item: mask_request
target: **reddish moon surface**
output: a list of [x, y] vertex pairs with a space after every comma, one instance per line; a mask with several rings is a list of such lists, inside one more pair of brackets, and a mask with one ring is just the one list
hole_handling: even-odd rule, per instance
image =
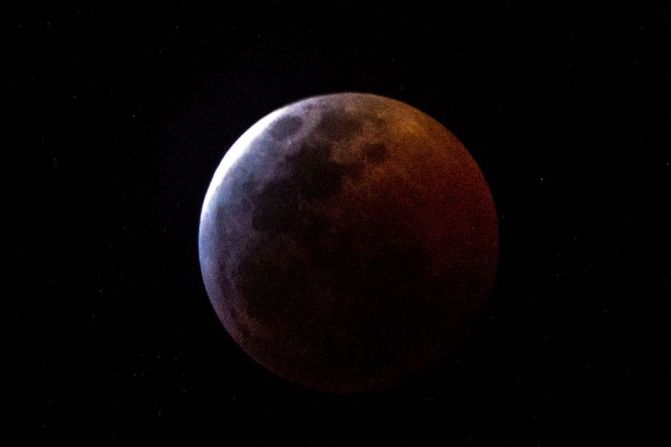
[[308, 98], [275, 111], [254, 124], [226, 153], [213, 178], [205, 198], [200, 221], [199, 250], [202, 274], [209, 298], [226, 330], [247, 354], [269, 370], [290, 381], [318, 390], [337, 392], [369, 391], [391, 387], [427, 370], [459, 346], [493, 286], [498, 256], [498, 223], [492, 196], [480, 169], [460, 141], [437, 121], [411, 106], [392, 99], [368, 94], [346, 93]]

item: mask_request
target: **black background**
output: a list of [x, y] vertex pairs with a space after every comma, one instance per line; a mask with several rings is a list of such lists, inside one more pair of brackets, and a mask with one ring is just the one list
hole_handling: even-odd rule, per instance
[[[8, 445], [24, 445], [32, 438], [54, 445], [204, 444], [239, 445], [261, 443], [332, 445], [385, 442], [520, 445], [568, 445], [588, 441], [660, 442], [665, 407], [668, 308], [663, 293], [668, 285], [668, 232], [661, 218], [668, 211], [669, 139], [668, 11], [647, 7], [590, 10], [532, 6], [510, 1], [487, 7], [420, 8], [417, 3], [378, 7], [317, 5], [290, 10], [278, 2], [259, 4], [220, 1], [215, 9], [187, 3], [147, 6], [11, 7], [3, 21], [5, 132], [2, 154], [8, 200], [6, 257], [8, 278], [1, 353], [10, 371], [5, 404], [11, 411]], [[406, 101], [438, 119], [465, 143], [489, 180], [500, 216], [501, 258], [496, 288], [467, 345], [430, 375], [395, 391], [374, 395], [334, 396], [301, 389], [272, 376], [244, 355], [221, 327], [208, 301], [198, 270], [197, 235], [200, 207], [213, 171], [228, 147], [250, 124], [281, 105], [307, 96], [338, 91], [373, 92]]]

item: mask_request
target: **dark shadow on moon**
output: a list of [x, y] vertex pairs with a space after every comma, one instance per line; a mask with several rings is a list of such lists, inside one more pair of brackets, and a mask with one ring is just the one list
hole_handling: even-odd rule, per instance
[[306, 219], [306, 205], [311, 202], [323, 200], [338, 193], [341, 188], [343, 179], [348, 170], [346, 166], [335, 162], [330, 159], [330, 146], [323, 144], [316, 144], [304, 143], [296, 153], [287, 158], [285, 162], [288, 174], [285, 178], [268, 183], [263, 189], [253, 200], [256, 206], [253, 212], [252, 225], [255, 230], [261, 232], [293, 232], [299, 229], [300, 223]]
[[315, 129], [315, 135], [322, 136], [327, 139], [336, 142], [348, 139], [362, 131], [363, 128], [361, 119], [356, 115], [348, 113], [343, 110], [337, 109], [329, 109], [323, 113], [320, 121]]
[[387, 147], [382, 143], [366, 143], [363, 148], [363, 153], [367, 161], [376, 164], [382, 163], [389, 158], [389, 151]]
[[275, 139], [279, 140], [283, 140], [293, 135], [300, 129], [303, 124], [303, 120], [299, 117], [295, 116], [288, 116], [286, 117], [282, 117], [276, 120], [270, 127], [268, 131], [271, 136]]

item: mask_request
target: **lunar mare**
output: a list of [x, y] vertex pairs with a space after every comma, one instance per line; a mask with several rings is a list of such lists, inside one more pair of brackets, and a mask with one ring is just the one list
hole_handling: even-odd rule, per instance
[[459, 140], [435, 120], [407, 104], [377, 95], [346, 93], [308, 98], [277, 110], [253, 125], [226, 153], [207, 191], [200, 219], [199, 250], [204, 284], [214, 308], [229, 334], [252, 358], [281, 377], [314, 389], [336, 392], [368, 391], [391, 387], [425, 370], [460, 344], [470, 324], [493, 287], [498, 254], [497, 218], [492, 197], [481, 171]]

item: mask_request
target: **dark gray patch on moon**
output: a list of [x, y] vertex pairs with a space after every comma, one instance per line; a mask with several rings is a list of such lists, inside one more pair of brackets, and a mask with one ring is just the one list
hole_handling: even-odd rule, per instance
[[303, 123], [303, 121], [300, 117], [294, 116], [289, 116], [285, 117], [282, 117], [272, 124], [268, 131], [272, 137], [278, 140], [282, 140], [287, 138], [295, 134], [299, 130]]
[[322, 137], [335, 142], [346, 140], [358, 133], [362, 131], [362, 122], [358, 117], [343, 110], [333, 109], [329, 109], [323, 112], [319, 123], [315, 128], [315, 135]]
[[288, 159], [291, 169], [291, 182], [296, 184], [300, 193], [307, 201], [323, 200], [335, 194], [340, 190], [344, 176], [347, 175], [347, 167], [343, 164], [331, 161], [331, 147], [322, 143], [315, 143], [306, 142], [296, 154], [291, 155]]
[[292, 232], [296, 230], [299, 223], [305, 220], [306, 206], [301, 206], [313, 201], [323, 200], [339, 192], [344, 177], [348, 172], [347, 166], [331, 160], [331, 149], [327, 143], [316, 143], [304, 142], [295, 154], [288, 156], [284, 162], [285, 168], [288, 173], [286, 177], [272, 181], [266, 185], [258, 195], [251, 199], [257, 205], [253, 211], [252, 224], [254, 229], [258, 231], [283, 232]]
[[364, 145], [363, 150], [364, 155], [367, 161], [372, 163], [377, 164], [381, 163], [385, 161], [389, 158], [389, 151], [387, 147], [382, 143], [371, 143]]

